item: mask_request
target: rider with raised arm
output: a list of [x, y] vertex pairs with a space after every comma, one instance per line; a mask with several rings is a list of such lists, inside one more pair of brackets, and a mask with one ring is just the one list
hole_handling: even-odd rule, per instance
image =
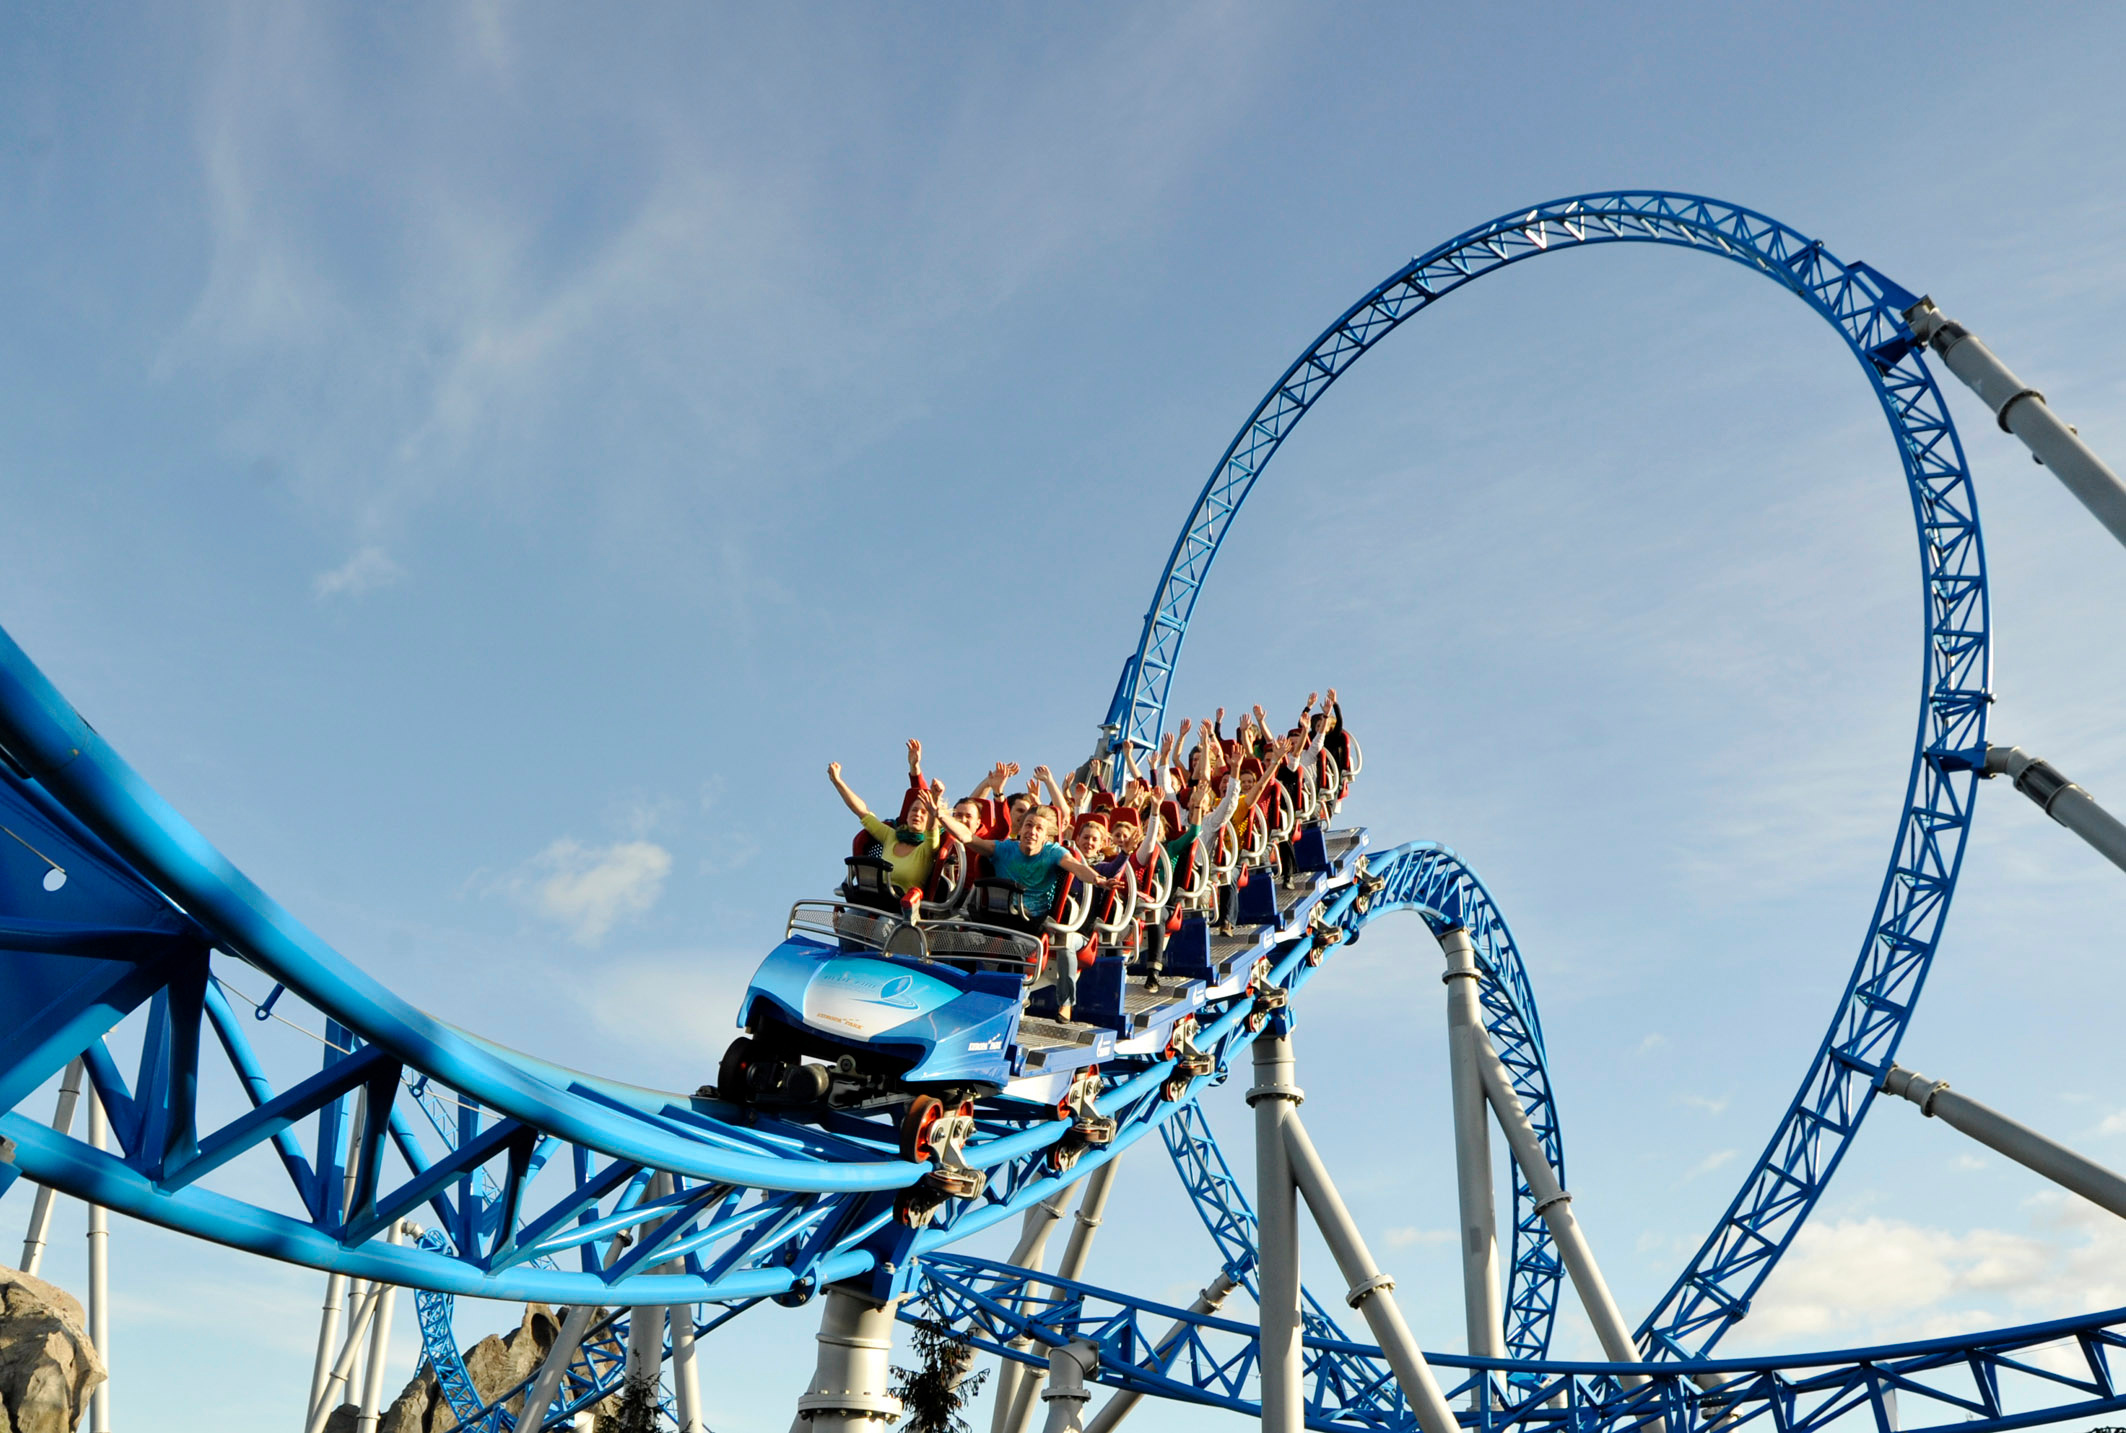
[[[1102, 874], [1055, 840], [1060, 829], [1055, 809], [1031, 804], [1019, 819], [1015, 838], [999, 840], [984, 839], [949, 812], [936, 812], [944, 828], [976, 854], [988, 857], [996, 877], [1017, 887], [1016, 914], [1036, 933], [1054, 908], [1063, 872], [1095, 886], [1106, 887], [1115, 879]], [[1061, 1019], [1070, 1019], [1075, 983], [1074, 959], [1068, 955], [1055, 963]], [[1037, 780], [1048, 772], [1045, 766], [1036, 769]]]
[[[933, 791], [917, 786], [900, 825], [889, 825], [875, 815], [844, 781], [840, 762], [830, 762], [827, 769], [830, 780], [846, 805], [862, 824], [865, 831], [881, 844], [881, 857], [889, 867], [889, 883], [905, 897], [922, 892], [933, 872], [942, 832], [935, 815], [937, 802], [942, 799], [942, 786]], [[909, 741], [911, 772], [919, 773], [920, 743]]]

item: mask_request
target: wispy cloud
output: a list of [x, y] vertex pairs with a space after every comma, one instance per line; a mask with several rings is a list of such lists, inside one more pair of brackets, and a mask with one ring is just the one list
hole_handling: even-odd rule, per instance
[[563, 927], [580, 945], [598, 945], [618, 922], [647, 913], [657, 903], [672, 865], [671, 853], [657, 843], [640, 839], [593, 847], [564, 837], [550, 844], [516, 873], [497, 884], [529, 907], [534, 913]]
[[1727, 1095], [1713, 1097], [1697, 1094], [1682, 1094], [1675, 1097], [1677, 1103], [1686, 1107], [1701, 1110], [1710, 1115], [1717, 1116], [1725, 1112], [1731, 1101], [1731, 1097]]
[[1807, 1224], [1755, 1300], [1743, 1330], [1752, 1344], [1793, 1346], [1796, 1341], [1926, 1337], [2010, 1320], [2033, 1319], [2126, 1303], [2126, 1225], [2079, 1200], [2047, 1195], [2032, 1201], [2033, 1227], [2023, 1232], [1981, 1227], [1960, 1232], [1878, 1216]]
[[1456, 1236], [1453, 1230], [1443, 1229], [1426, 1229], [1413, 1226], [1404, 1226], [1388, 1229], [1385, 1236], [1389, 1246], [1397, 1248], [1446, 1244], [1455, 1243]]
[[732, 971], [748, 968], [741, 962], [725, 962], [703, 952], [679, 952], [626, 958], [605, 963], [585, 998], [587, 1014], [601, 1031], [664, 1054], [698, 1062], [705, 1051], [713, 1058], [732, 1037], [744, 977], [733, 977]]
[[404, 569], [381, 548], [373, 545], [360, 548], [341, 566], [317, 575], [313, 583], [314, 594], [321, 600], [339, 597], [355, 597], [380, 588], [396, 584], [405, 577]]
[[1683, 1177], [1686, 1182], [1714, 1172], [1733, 1160], [1739, 1151], [1733, 1149], [1724, 1149], [1709, 1154], [1686, 1171]]

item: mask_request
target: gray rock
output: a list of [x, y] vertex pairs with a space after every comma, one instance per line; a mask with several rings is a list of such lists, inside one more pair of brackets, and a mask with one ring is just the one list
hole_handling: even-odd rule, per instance
[[0, 1268], [0, 1433], [72, 1433], [87, 1409], [91, 1392], [107, 1378], [104, 1363], [87, 1336], [82, 1305], [59, 1288], [11, 1269]]
[[[558, 1336], [561, 1320], [556, 1311], [543, 1304], [527, 1305], [519, 1327], [502, 1336], [488, 1335], [463, 1353], [467, 1371], [482, 1400], [490, 1400], [536, 1373]], [[457, 1427], [457, 1418], [443, 1397], [432, 1370], [424, 1368], [380, 1417], [379, 1433], [448, 1433]], [[507, 1405], [512, 1412], [521, 1412], [521, 1396]]]

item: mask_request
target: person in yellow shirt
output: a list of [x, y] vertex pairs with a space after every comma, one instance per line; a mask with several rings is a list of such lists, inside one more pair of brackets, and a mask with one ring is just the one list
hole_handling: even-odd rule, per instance
[[[929, 801], [910, 800], [899, 825], [889, 825], [875, 815], [842, 778], [840, 762], [828, 764], [828, 777], [851, 812], [860, 820], [865, 831], [881, 844], [881, 856], [888, 864], [890, 885], [903, 895], [923, 890], [934, 870], [942, 833]], [[942, 785], [936, 795], [942, 798]]]

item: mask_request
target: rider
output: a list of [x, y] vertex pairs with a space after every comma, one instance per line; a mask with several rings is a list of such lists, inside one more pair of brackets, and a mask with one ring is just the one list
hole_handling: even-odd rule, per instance
[[[881, 844], [881, 857], [889, 866], [889, 883], [912, 905], [931, 878], [942, 836], [935, 812], [943, 791], [941, 785], [932, 790], [919, 787], [910, 795], [901, 823], [890, 826], [875, 815], [842, 778], [840, 762], [830, 762], [826, 772], [848, 809], [859, 818], [865, 831]], [[908, 742], [911, 773], [919, 774], [920, 744], [912, 739]]]
[[[1115, 878], [1105, 876], [1056, 841], [1060, 822], [1055, 808], [1031, 804], [1019, 818], [1015, 838], [999, 840], [985, 839], [949, 812], [935, 809], [939, 822], [974, 854], [988, 857], [994, 875], [1017, 888], [1014, 913], [1037, 934], [1054, 907], [1063, 872], [1095, 886], [1107, 887]], [[1075, 990], [1074, 959], [1055, 961], [1060, 1018], [1070, 1019]], [[1036, 780], [1054, 781], [1045, 765], [1036, 769]]]

